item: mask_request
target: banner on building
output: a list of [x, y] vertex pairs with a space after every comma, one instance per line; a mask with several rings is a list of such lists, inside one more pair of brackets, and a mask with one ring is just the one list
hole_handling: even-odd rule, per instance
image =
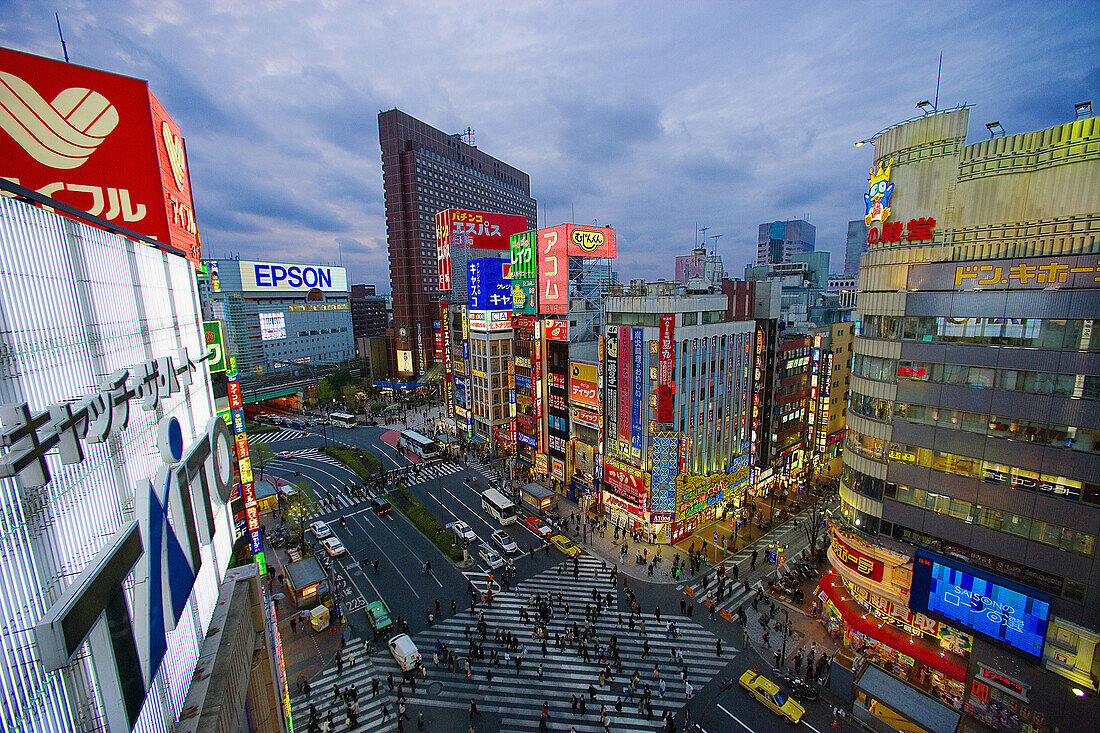
[[674, 354], [674, 315], [662, 315], [660, 321], [657, 374], [658, 378], [657, 413], [657, 420], [660, 424], [674, 421], [674, 397], [675, 393]]
[[625, 447], [624, 451], [629, 455], [632, 424], [631, 416], [633, 361], [633, 352], [631, 340], [632, 332], [630, 327], [622, 326], [619, 329], [619, 351], [620, 355], [619, 364], [619, 403], [617, 407], [619, 413], [618, 422], [618, 438]]
[[598, 409], [597, 370], [596, 365], [577, 362], [570, 362], [570, 400], [575, 404], [587, 407], [593, 410]]
[[556, 229], [545, 229], [538, 232], [538, 293], [537, 293], [539, 313], [555, 314], [568, 312], [569, 296], [568, 264], [566, 243]]
[[642, 459], [643, 433], [645, 418], [645, 387], [647, 383], [645, 375], [645, 363], [646, 353], [643, 329], [635, 327], [633, 331], [631, 344], [633, 352], [632, 361], [632, 390], [631, 413], [631, 454], [637, 461]]

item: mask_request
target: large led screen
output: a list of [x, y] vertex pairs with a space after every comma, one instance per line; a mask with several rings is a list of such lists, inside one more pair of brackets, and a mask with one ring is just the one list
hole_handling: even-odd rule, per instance
[[962, 625], [995, 640], [1009, 645], [1037, 659], [1041, 657], [1051, 603], [1043, 595], [974, 568], [957, 564], [923, 551], [918, 551], [915, 558], [909, 609]]
[[282, 339], [286, 338], [285, 318], [283, 313], [260, 313], [259, 318], [261, 339], [264, 341]]

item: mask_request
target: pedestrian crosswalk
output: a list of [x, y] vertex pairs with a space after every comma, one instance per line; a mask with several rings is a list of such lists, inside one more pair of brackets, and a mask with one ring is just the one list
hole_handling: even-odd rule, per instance
[[[395, 691], [390, 691], [382, 673], [380, 677], [371, 657], [367, 654], [362, 641], [353, 641], [340, 653], [344, 661], [339, 670], [336, 666], [328, 668], [309, 680], [310, 690], [308, 695], [296, 690], [297, 695], [292, 700], [293, 730], [308, 731], [311, 704], [317, 709], [319, 722], [328, 717], [328, 712], [332, 710], [332, 731], [347, 731], [346, 712], [352, 697], [359, 703], [358, 731], [390, 731], [396, 729], [397, 701]], [[390, 654], [383, 644], [375, 651], [374, 660]], [[379, 692], [373, 695], [371, 680], [379, 677]], [[355, 694], [343, 697], [351, 687], [357, 688]], [[338, 687], [340, 695], [338, 698], [334, 684]]]
[[319, 437], [315, 434], [295, 429], [286, 428], [282, 428], [278, 430], [268, 432], [256, 433], [250, 437], [250, 442], [258, 442], [271, 443], [313, 437]]
[[[537, 731], [543, 705], [549, 707], [551, 728], [593, 732], [600, 731], [600, 705], [605, 706], [615, 731], [656, 731], [664, 711], [676, 712], [685, 704], [687, 689], [680, 669], [687, 668], [687, 679], [697, 690], [725, 668], [728, 658], [716, 656], [716, 637], [686, 617], [667, 613], [657, 622], [652, 612], [643, 616], [650, 625], [645, 637], [630, 629], [620, 604], [601, 615], [595, 626], [602, 644], [617, 633], [623, 668], [605, 686], [598, 686], [598, 675], [603, 666], [594, 653], [589, 662], [584, 661], [573, 646], [559, 649], [553, 638], [575, 622], [583, 625], [585, 603], [591, 603], [593, 589], [602, 594], [613, 591], [602, 560], [585, 555], [578, 558], [576, 577], [570, 559], [555, 567], [520, 582], [514, 592], [494, 594], [492, 607], [481, 606], [488, 629], [484, 643], [486, 659], [473, 661], [471, 677], [467, 677], [463, 667], [470, 645], [465, 629], [476, 627], [476, 618], [465, 611], [436, 623], [413, 637], [428, 667], [426, 684], [408, 697], [411, 709], [426, 709], [426, 719], [466, 714], [474, 698], [480, 711], [502, 715], [502, 731]], [[535, 593], [560, 595], [571, 608], [567, 618], [563, 606], [557, 606], [549, 625], [550, 642], [544, 656], [540, 642], [532, 638], [530, 625], [520, 620], [520, 611]], [[525, 646], [517, 655], [521, 661], [494, 668], [491, 682], [486, 674], [490, 649], [496, 648], [502, 658], [504, 653], [493, 636], [499, 627], [517, 635]], [[651, 689], [652, 719], [638, 712], [639, 693], [629, 700], [624, 697], [629, 677], [636, 671]], [[439, 641], [463, 658], [456, 669], [433, 664], [432, 653]], [[571, 707], [571, 694], [588, 695], [589, 684], [597, 685], [594, 698], [587, 701], [587, 713], [575, 714]], [[374, 661], [380, 675], [400, 671], [393, 660], [380, 654]], [[674, 619], [681, 635], [667, 639], [664, 623]], [[667, 684], [662, 697], [654, 669]], [[622, 713], [616, 713], [615, 702], [622, 698]], [[422, 692], [434, 682], [431, 695]], [[676, 649], [682, 654], [682, 664], [677, 660]], [[648, 641], [648, 654], [642, 647]]]

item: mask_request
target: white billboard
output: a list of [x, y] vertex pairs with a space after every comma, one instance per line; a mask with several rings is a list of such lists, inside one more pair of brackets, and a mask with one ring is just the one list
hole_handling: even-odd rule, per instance
[[280, 312], [274, 313], [259, 313], [260, 334], [263, 341], [286, 339], [286, 331], [284, 314]]
[[324, 292], [348, 292], [346, 268], [330, 266], [248, 261], [241, 260], [239, 264], [242, 287], [243, 291], [274, 293], [279, 292], [299, 292], [304, 293], [317, 288]]

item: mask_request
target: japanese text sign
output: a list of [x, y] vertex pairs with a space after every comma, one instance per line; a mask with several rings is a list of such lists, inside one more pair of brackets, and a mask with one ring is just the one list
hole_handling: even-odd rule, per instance
[[659, 323], [658, 372], [657, 422], [673, 422], [673, 406], [675, 390], [674, 375], [674, 315], [661, 315]]
[[568, 313], [569, 289], [566, 243], [559, 228], [545, 229], [538, 232], [538, 307], [540, 313]]
[[512, 306], [512, 298], [510, 282], [505, 278], [505, 271], [510, 263], [506, 259], [482, 258], [468, 261], [467, 266], [468, 305], [471, 310], [510, 310]]

